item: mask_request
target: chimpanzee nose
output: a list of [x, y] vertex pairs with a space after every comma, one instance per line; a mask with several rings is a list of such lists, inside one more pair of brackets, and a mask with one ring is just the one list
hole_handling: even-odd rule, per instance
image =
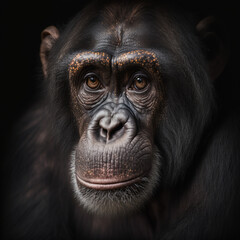
[[121, 137], [124, 133], [124, 126], [125, 124], [128, 120], [128, 116], [122, 112], [118, 112], [120, 113], [116, 113], [112, 116], [106, 116], [102, 118], [99, 122], [100, 132], [100, 137], [106, 141], [107, 142], [112, 141], [110, 140], [115, 140]]
[[137, 130], [136, 120], [133, 113], [131, 111], [125, 104], [117, 104], [111, 103], [107, 104], [95, 114], [90, 122], [88, 127], [88, 131], [89, 139], [93, 139], [97, 143], [104, 143], [108, 144], [109, 143], [120, 140], [123, 144], [127, 144], [129, 142], [136, 136]]

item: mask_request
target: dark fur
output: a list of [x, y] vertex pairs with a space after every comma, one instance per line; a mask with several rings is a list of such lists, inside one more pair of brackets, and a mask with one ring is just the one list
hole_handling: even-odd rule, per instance
[[[17, 239], [134, 239], [240, 239], [239, 222], [240, 190], [239, 192], [240, 171], [239, 118], [236, 114], [220, 115], [220, 108], [215, 101], [215, 89], [207, 75], [206, 65], [200, 44], [195, 32], [195, 21], [188, 23], [188, 18], [183, 17], [171, 10], [167, 11], [166, 22], [173, 25], [172, 31], [179, 36], [178, 41], [179, 46], [171, 46], [179, 51], [171, 59], [176, 59], [162, 70], [164, 75], [168, 77], [165, 81], [167, 101], [163, 119], [155, 122], [158, 133], [155, 138], [163, 158], [164, 169], [161, 183], [154, 196], [140, 211], [132, 216], [122, 217], [111, 219], [94, 216], [85, 212], [75, 201], [70, 184], [69, 167], [69, 159], [72, 149], [78, 138], [77, 126], [71, 110], [70, 95], [67, 70], [68, 58], [63, 59], [60, 65], [55, 63], [61, 55], [67, 56], [77, 50], [81, 43], [81, 48], [88, 47], [93, 44], [89, 39], [95, 31], [91, 27], [98, 20], [98, 16], [93, 14], [97, 9], [102, 9], [103, 3], [95, 7], [91, 6], [75, 17], [62, 33], [50, 53], [48, 70], [49, 75], [44, 84], [46, 95], [41, 101], [23, 120], [19, 125], [21, 130], [19, 144], [11, 164], [11, 171], [5, 219], [5, 238]], [[131, 5], [136, 3], [130, 1], [128, 7], [124, 7], [127, 3], [109, 9], [105, 16], [105, 21], [110, 25], [116, 19], [120, 21], [123, 16], [128, 16], [127, 22], [136, 17], [154, 18], [156, 23], [153, 27], [160, 30], [167, 39], [171, 37], [171, 33], [158, 21], [158, 17], [149, 11], [140, 3], [133, 13]], [[110, 45], [109, 51], [115, 47]], [[87, 23], [89, 29], [84, 28]]]

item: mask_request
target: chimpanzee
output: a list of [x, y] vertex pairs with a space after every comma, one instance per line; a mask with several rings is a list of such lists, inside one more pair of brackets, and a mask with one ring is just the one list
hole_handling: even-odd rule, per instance
[[229, 239], [240, 238], [239, 210], [240, 200], [239, 182], [240, 172], [239, 118], [237, 114], [221, 114], [215, 82], [221, 77], [227, 64], [230, 52], [226, 42], [219, 30], [217, 20], [210, 16], [199, 19], [191, 13], [178, 7], [162, 2], [130, 0], [126, 1], [108, 1], [96, 1], [87, 6], [63, 29], [59, 30], [53, 26], [46, 28], [41, 35], [40, 55], [43, 72], [45, 94], [20, 124], [20, 140], [12, 164], [7, 198], [5, 224], [5, 235], [7, 239]]

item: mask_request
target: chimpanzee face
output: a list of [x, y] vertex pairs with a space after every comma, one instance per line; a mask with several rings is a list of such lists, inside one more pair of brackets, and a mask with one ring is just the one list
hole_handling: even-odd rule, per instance
[[72, 99], [76, 117], [78, 119], [80, 139], [73, 154], [73, 168], [75, 173], [74, 184], [77, 182], [79, 199], [89, 208], [98, 209], [97, 211], [111, 212], [116, 213], [131, 208], [135, 208], [145, 200], [147, 195], [149, 196], [157, 183], [160, 162], [157, 148], [154, 143], [154, 117], [163, 105], [163, 89], [161, 81], [157, 56], [154, 52], [141, 49], [131, 51], [113, 56], [104, 52], [84, 51], [77, 54], [69, 65], [69, 75]]

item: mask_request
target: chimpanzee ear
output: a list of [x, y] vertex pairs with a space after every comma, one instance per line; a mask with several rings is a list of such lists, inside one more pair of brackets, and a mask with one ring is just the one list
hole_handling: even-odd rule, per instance
[[48, 27], [42, 31], [41, 36], [40, 54], [40, 58], [41, 60], [44, 77], [46, 78], [47, 74], [48, 56], [51, 49], [55, 42], [58, 38], [59, 37], [59, 33], [58, 29], [54, 26], [50, 26]]
[[224, 32], [223, 28], [217, 20], [213, 17], [206, 17], [197, 24], [196, 29], [199, 34], [203, 47], [205, 55], [206, 58], [208, 62], [210, 78], [213, 80], [217, 79], [220, 76], [224, 69], [228, 61], [229, 55], [229, 50], [228, 45], [224, 36]]

